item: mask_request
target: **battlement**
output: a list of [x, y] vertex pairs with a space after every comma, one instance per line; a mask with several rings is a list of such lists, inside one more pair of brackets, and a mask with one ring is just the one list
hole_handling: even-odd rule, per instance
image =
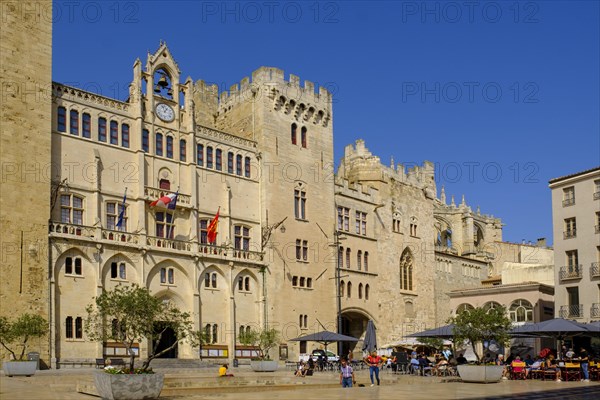
[[378, 200], [379, 190], [368, 184], [350, 182], [348, 179], [341, 177], [336, 177], [335, 182], [335, 194], [350, 197], [365, 202], [375, 204], [379, 202]]
[[[252, 72], [251, 78], [247, 76], [230, 86], [228, 90], [217, 91], [219, 104], [219, 109], [229, 108], [239, 103], [250, 99], [264, 96], [275, 99], [281, 96], [287, 99], [292, 99], [297, 103], [303, 102], [308, 107], [312, 107], [330, 111], [331, 107], [332, 95], [325, 87], [316, 85], [314, 82], [306, 80], [301, 84], [300, 77], [290, 74], [286, 81], [284, 71], [277, 68], [263, 66]], [[211, 88], [209, 92], [213, 93], [214, 89]]]
[[339, 172], [351, 181], [374, 180], [385, 182], [392, 180], [420, 188], [432, 188], [435, 192], [434, 169], [434, 164], [428, 161], [424, 161], [423, 165], [418, 165], [406, 166], [402, 164], [394, 165], [393, 160], [390, 166], [386, 166], [382, 164], [379, 157], [372, 154], [365, 145], [364, 140], [358, 139], [354, 145], [350, 144], [345, 147], [344, 155]]

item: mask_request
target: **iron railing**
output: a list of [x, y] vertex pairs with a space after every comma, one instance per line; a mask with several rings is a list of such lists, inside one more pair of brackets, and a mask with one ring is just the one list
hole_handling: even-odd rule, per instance
[[559, 311], [561, 319], [562, 318], [583, 318], [583, 305], [579, 304], [575, 305], [565, 305], [561, 306]]
[[600, 277], [600, 267], [599, 262], [592, 262], [590, 268], [590, 272], [591, 278], [593, 278]]
[[569, 265], [567, 266], [563, 266], [560, 268], [559, 275], [560, 280], [575, 279], [583, 278], [582, 277], [582, 265]]

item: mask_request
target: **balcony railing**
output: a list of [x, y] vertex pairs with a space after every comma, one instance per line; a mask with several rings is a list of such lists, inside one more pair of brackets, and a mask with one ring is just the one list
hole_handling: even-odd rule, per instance
[[561, 319], [562, 318], [566, 318], [564, 319], [573, 318], [583, 318], [583, 305], [579, 304], [577, 305], [565, 305], [561, 306], [559, 311]]
[[600, 190], [599, 192], [595, 192], [593, 195], [593, 199], [596, 200], [600, 199]]
[[564, 231], [563, 234], [564, 239], [576, 238], [576, 229], [571, 229], [573, 230]]
[[95, 228], [86, 226], [66, 223], [50, 222], [49, 227], [49, 232], [52, 233], [62, 234], [92, 238], [94, 238]]
[[559, 275], [560, 280], [575, 279], [583, 278], [582, 277], [582, 265], [570, 265], [568, 266], [563, 266], [560, 268]]
[[253, 251], [243, 250], [237, 249], [233, 249], [233, 257], [236, 258], [240, 259], [258, 261], [262, 261], [263, 259], [263, 254], [259, 252]]
[[105, 229], [101, 227], [86, 226], [56, 222], [49, 222], [49, 233], [51, 237], [70, 237], [87, 241], [93, 241], [99, 243], [108, 243], [112, 242], [117, 245], [130, 246], [137, 249], [141, 245], [145, 245], [158, 250], [184, 252], [195, 256], [243, 261], [251, 263], [260, 263], [264, 261], [264, 256], [263, 252], [237, 249], [230, 245], [220, 246], [203, 243], [199, 243], [193, 240], [181, 240], [150, 236], [139, 233], [134, 233]]
[[192, 252], [192, 242], [179, 240], [148, 236], [147, 239], [147, 244], [154, 247], [164, 248], [168, 249]]
[[600, 303], [593, 303], [590, 309], [590, 318], [592, 319], [596, 319], [600, 318]]
[[139, 235], [137, 234], [120, 231], [116, 231], [103, 229], [102, 232], [102, 239], [118, 242], [131, 243], [136, 244], [140, 243]]
[[563, 207], [571, 206], [575, 204], [575, 198], [567, 198], [562, 201]]
[[590, 268], [590, 274], [591, 278], [595, 278], [600, 277], [600, 267], [599, 262], [592, 262]]

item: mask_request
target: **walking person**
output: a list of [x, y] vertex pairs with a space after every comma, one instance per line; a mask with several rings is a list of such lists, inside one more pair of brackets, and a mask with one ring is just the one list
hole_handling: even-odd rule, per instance
[[583, 376], [583, 377], [582, 381], [587, 382], [589, 382], [589, 357], [588, 353], [585, 348], [581, 347], [579, 355], [580, 355], [580, 366], [582, 370]]
[[348, 363], [348, 361], [344, 358], [341, 359], [340, 376], [340, 383], [343, 388], [352, 387], [356, 382], [354, 374], [353, 369]]
[[374, 379], [373, 375], [375, 375], [377, 381], [377, 385], [380, 385], [379, 368], [382, 363], [382, 357], [378, 356], [376, 351], [372, 351], [370, 355], [365, 358], [365, 361], [369, 367], [371, 386], [374, 386]]

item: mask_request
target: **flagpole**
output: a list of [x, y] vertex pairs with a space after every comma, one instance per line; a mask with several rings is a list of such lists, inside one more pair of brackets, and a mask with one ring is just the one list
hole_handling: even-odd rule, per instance
[[[172, 228], [174, 225], [175, 218], [176, 214], [176, 205], [180, 188], [179, 185], [176, 192], [176, 195], [174, 201], [174, 205], [172, 217], [171, 224], [168, 225], [166, 240], [171, 240], [171, 236]], [[167, 211], [165, 211], [165, 222], [168, 222], [168, 219], [167, 214], [169, 209], [167, 206]]]
[[125, 187], [125, 193], [123, 193], [123, 201], [121, 204], [121, 210], [118, 210], [118, 206], [116, 211], [119, 211], [119, 216], [118, 216], [117, 220], [117, 224], [116, 229], [122, 232], [123, 232], [123, 221], [125, 218], [125, 203], [127, 200], [127, 187]]

